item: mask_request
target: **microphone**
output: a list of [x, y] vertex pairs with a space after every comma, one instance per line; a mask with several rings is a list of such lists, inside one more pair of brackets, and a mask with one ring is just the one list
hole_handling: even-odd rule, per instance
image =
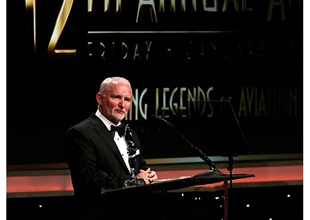
[[177, 128], [168, 121], [165, 119], [159, 116], [152, 114], [151, 116], [155, 117], [155, 118], [163, 121], [175, 130], [190, 147], [196, 151], [196, 152], [200, 157], [202, 159], [206, 162], [209, 167], [210, 170], [213, 171], [217, 171], [221, 176], [222, 172], [217, 169], [215, 165], [208, 156], [203, 153], [199, 148], [195, 146], [187, 139], [185, 137], [182, 133], [179, 132]]

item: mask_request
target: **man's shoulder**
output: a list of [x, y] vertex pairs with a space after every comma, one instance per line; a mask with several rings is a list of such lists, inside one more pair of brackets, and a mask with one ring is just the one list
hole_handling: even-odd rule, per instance
[[98, 120], [98, 117], [93, 113], [92, 113], [88, 116], [90, 117], [88, 117], [72, 126], [70, 129], [79, 128], [84, 128], [90, 126]]

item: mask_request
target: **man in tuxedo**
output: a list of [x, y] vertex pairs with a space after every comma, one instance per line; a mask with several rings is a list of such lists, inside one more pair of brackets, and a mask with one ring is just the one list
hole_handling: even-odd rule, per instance
[[141, 146], [137, 134], [126, 125], [122, 123], [130, 108], [132, 97], [132, 90], [130, 82], [126, 79], [122, 77], [108, 77], [101, 83], [100, 88], [96, 95], [96, 99], [98, 106], [96, 113], [92, 113], [88, 118], [70, 128], [67, 132], [65, 142], [65, 155], [70, 170], [73, 187], [78, 206], [78, 212], [77, 216], [81, 219], [120, 219], [125, 217], [129, 220], [131, 215], [139, 216], [134, 213], [138, 207], [133, 207], [133, 203], [140, 203], [135, 195], [115, 196], [109, 195], [105, 196], [105, 192], [111, 189], [115, 189], [135, 185], [143, 185], [150, 184], [158, 178], [156, 172], [150, 169], [143, 158]]

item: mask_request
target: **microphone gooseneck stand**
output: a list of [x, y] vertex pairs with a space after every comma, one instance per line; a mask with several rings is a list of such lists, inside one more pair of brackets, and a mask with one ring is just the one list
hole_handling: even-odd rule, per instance
[[174, 131], [180, 135], [182, 139], [183, 140], [193, 149], [194, 149], [200, 158], [204, 160], [209, 167], [209, 171], [201, 174], [199, 175], [206, 175], [212, 171], [218, 174], [219, 175], [225, 175], [219, 170], [218, 169], [213, 162], [207, 155], [202, 152], [202, 150], [195, 146], [181, 133], [180, 133], [178, 129], [168, 121], [165, 119], [161, 117], [156, 115], [151, 115], [154, 117], [165, 122], [167, 124], [174, 129]]
[[[190, 147], [196, 151], [196, 152], [200, 157], [200, 158], [204, 160], [209, 167], [209, 171], [205, 172], [195, 175], [195, 177], [200, 177], [217, 175], [220, 176], [225, 176], [215, 165], [209, 157], [201, 151], [202, 150], [192, 144], [183, 134], [179, 132], [177, 128], [174, 126], [168, 121], [161, 117], [156, 115], [151, 115], [154, 117], [165, 122], [168, 125], [174, 129]], [[224, 220], [228, 220], [228, 206], [229, 208], [228, 199], [228, 193], [227, 178], [224, 178], [224, 187], [223, 185], [224, 193]], [[232, 183], [231, 180], [230, 183]]]

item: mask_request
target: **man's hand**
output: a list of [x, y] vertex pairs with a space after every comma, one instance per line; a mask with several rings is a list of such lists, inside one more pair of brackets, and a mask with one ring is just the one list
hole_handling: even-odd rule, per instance
[[153, 171], [149, 168], [146, 170], [140, 170], [140, 172], [137, 176], [137, 178], [143, 178], [146, 184], [149, 184], [153, 182], [158, 179], [158, 177], [155, 171]]

